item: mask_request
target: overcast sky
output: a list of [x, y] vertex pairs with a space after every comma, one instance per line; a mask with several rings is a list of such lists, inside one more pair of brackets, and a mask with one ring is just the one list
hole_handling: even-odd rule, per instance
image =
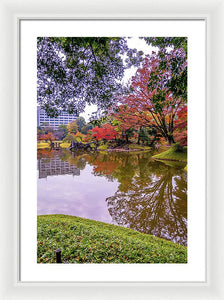
[[[144, 40], [140, 39], [137, 37], [133, 37], [129, 39], [128, 39], [127, 43], [128, 43], [129, 48], [135, 48], [139, 51], [143, 51], [145, 55], [146, 54], [151, 54], [154, 49], [154, 52], [156, 48], [154, 47], [148, 46]], [[80, 114], [80, 116], [84, 117], [87, 122], [88, 122], [90, 117], [92, 113], [97, 111], [97, 106], [95, 105], [89, 105], [87, 106], [86, 107], [85, 112]], [[135, 73], [137, 69], [136, 67], [132, 67], [129, 69], [125, 70], [125, 72], [123, 80], [124, 83], [127, 83]]]

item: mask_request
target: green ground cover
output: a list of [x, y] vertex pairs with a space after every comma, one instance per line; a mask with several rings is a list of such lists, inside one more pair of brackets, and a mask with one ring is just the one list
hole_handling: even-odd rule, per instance
[[77, 217], [64, 215], [45, 215], [43, 216], [38, 216], [37, 255], [37, 263], [55, 263], [55, 250], [60, 248], [62, 252], [62, 258], [63, 262], [76, 263], [187, 263], [187, 248], [159, 238], [122, 227]]
[[167, 151], [163, 152], [160, 153], [153, 156], [153, 158], [161, 160], [169, 160], [180, 161], [187, 162], [187, 147], [183, 147], [182, 151], [178, 150], [180, 151], [175, 150], [175, 148], [174, 147], [170, 147]]
[[137, 151], [137, 150], [142, 151], [147, 151], [152, 150], [152, 148], [148, 146], [144, 146], [136, 144], [126, 144], [125, 146], [118, 148], [120, 147], [116, 148], [116, 147], [111, 149], [109, 145], [109, 144], [105, 143], [107, 144], [100, 145], [98, 148], [98, 150], [103, 151], [110, 150], [108, 151], [114, 150], [118, 151], [120, 149], [121, 151], [125, 150], [128, 151], [127, 148], [132, 151], [134, 150]]
[[144, 146], [136, 144], [130, 144], [128, 145], [129, 149], [133, 149], [146, 150], [151, 150], [152, 148], [148, 146]]
[[[50, 142], [37, 142], [37, 149], [48, 149], [52, 148], [50, 146]], [[69, 141], [67, 144], [67, 142], [63, 142], [63, 143], [60, 141], [55, 141], [57, 142], [61, 142], [60, 147], [66, 149], [67, 147], [68, 149], [70, 145]]]
[[49, 148], [50, 150], [50, 142], [37, 142], [37, 149], [44, 149]]
[[69, 148], [71, 143], [69, 142], [64, 142], [60, 144], [61, 148], [65, 149]]
[[105, 145], [100, 145], [98, 148], [98, 150], [106, 150], [110, 147], [109, 146], [108, 144], [103, 144]]

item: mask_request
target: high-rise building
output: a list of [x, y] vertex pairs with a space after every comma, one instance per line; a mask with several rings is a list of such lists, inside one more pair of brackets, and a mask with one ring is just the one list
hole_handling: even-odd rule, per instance
[[53, 118], [49, 117], [45, 111], [38, 106], [37, 109], [37, 126], [40, 126], [45, 123], [46, 125], [46, 123], [51, 127], [55, 128], [55, 129], [59, 127], [60, 125], [64, 124], [68, 125], [67, 124], [73, 121], [77, 118], [75, 115], [68, 114], [67, 112], [61, 112], [61, 114], [57, 117]]

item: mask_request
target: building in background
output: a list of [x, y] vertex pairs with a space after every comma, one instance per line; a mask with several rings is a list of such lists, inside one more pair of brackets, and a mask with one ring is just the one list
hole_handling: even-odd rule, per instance
[[74, 115], [69, 114], [65, 112], [61, 112], [61, 113], [58, 117], [54, 118], [49, 117], [45, 111], [38, 106], [37, 109], [37, 126], [42, 126], [42, 124], [46, 123], [51, 127], [55, 129], [57, 129], [60, 125], [64, 124], [68, 125], [67, 124], [75, 120], [77, 117]]

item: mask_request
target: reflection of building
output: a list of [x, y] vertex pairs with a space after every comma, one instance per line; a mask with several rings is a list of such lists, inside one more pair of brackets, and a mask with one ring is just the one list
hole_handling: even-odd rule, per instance
[[69, 114], [65, 112], [61, 112], [61, 113], [58, 117], [54, 118], [49, 117], [45, 111], [38, 106], [37, 109], [37, 126], [41, 126], [43, 123], [47, 123], [50, 127], [57, 128], [61, 125], [64, 124], [68, 125], [67, 124], [75, 120], [76, 118], [76, 116]]
[[80, 174], [80, 169], [78, 169], [75, 165], [71, 165], [66, 161], [62, 161], [58, 156], [54, 156], [56, 157], [49, 159], [51, 160], [45, 159], [39, 159], [38, 162], [39, 178], [46, 178], [47, 176], [62, 175], [67, 174], [71, 174], [77, 176], [81, 175]]

